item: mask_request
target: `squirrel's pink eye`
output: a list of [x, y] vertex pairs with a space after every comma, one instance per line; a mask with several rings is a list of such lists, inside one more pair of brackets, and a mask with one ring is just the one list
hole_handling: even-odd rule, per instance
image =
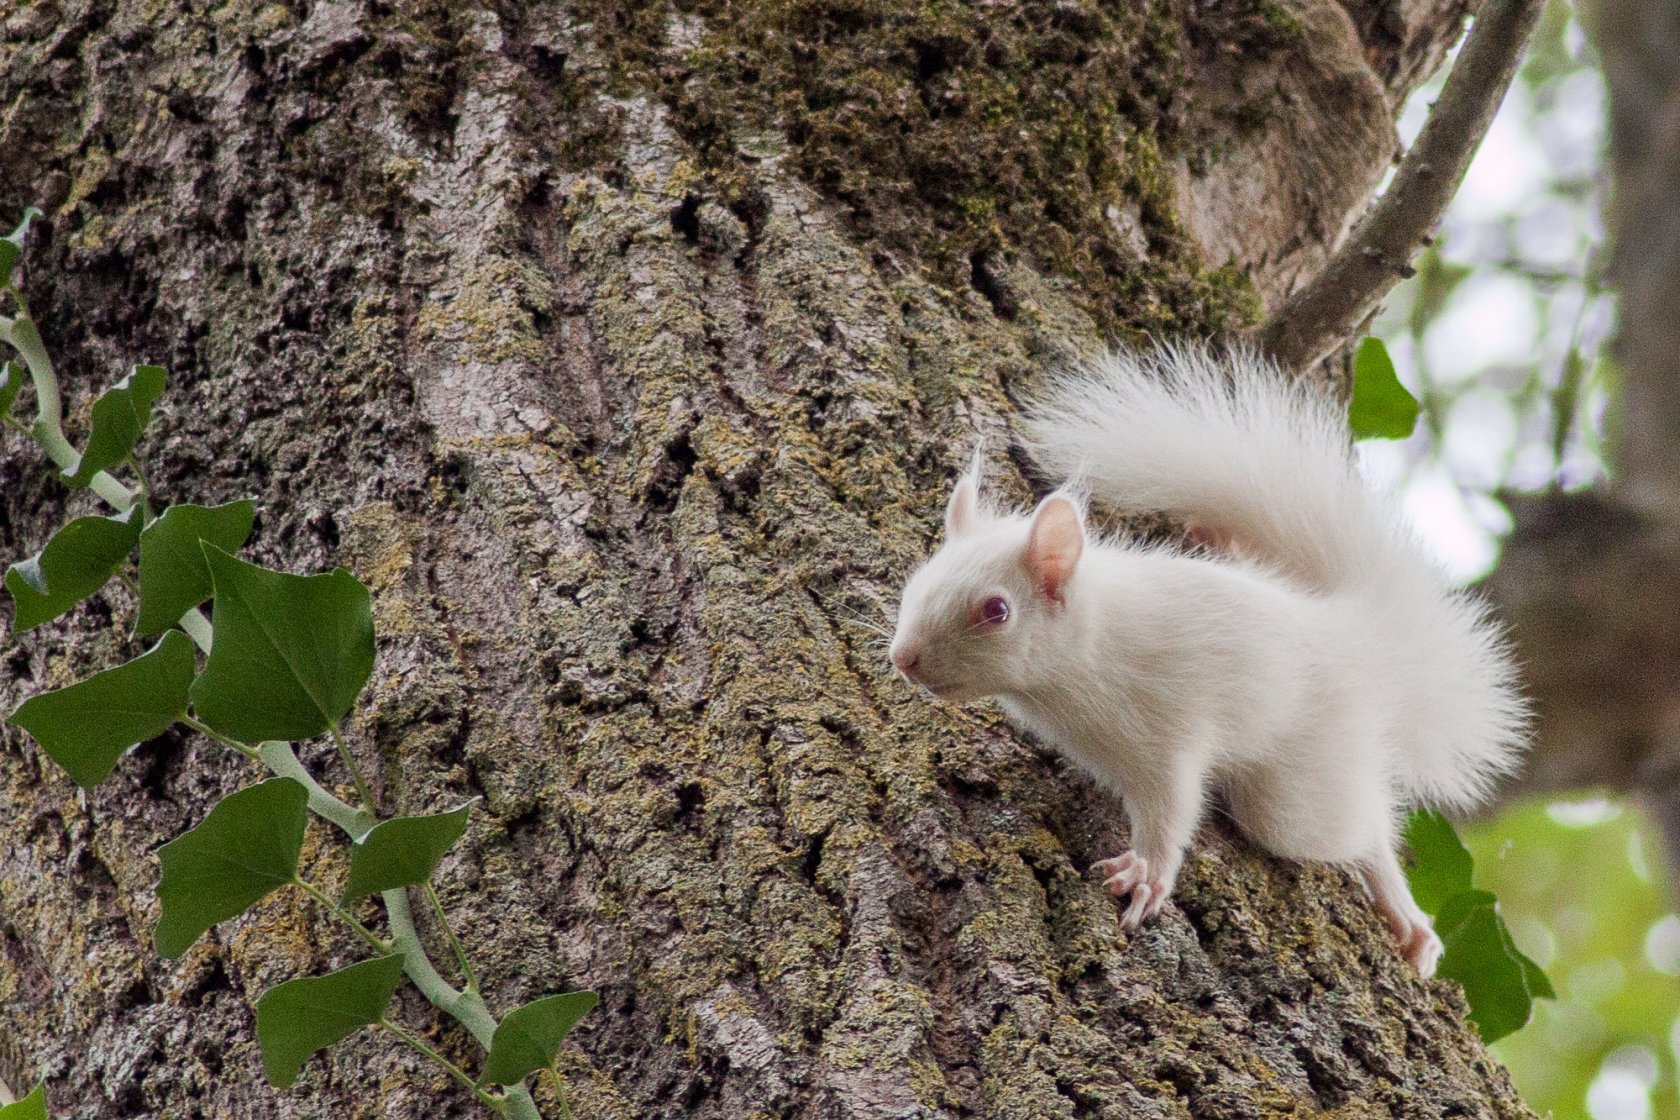
[[1009, 620], [1011, 613], [1011, 607], [1008, 599], [1002, 596], [994, 596], [985, 600], [980, 609], [980, 620], [989, 625], [1001, 625]]

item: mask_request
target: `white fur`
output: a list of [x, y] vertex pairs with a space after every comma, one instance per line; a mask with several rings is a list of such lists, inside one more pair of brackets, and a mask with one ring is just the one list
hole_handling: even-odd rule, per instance
[[[921, 681], [949, 700], [997, 695], [1011, 714], [1123, 797], [1133, 826], [1133, 852], [1103, 863], [1116, 894], [1129, 894], [1128, 926], [1156, 912], [1170, 891], [1210, 787], [1220, 788], [1243, 831], [1276, 855], [1344, 864], [1360, 873], [1414, 963], [1427, 974], [1440, 947], [1407, 891], [1393, 849], [1404, 806], [1417, 803], [1460, 808], [1484, 799], [1497, 777], [1515, 767], [1528, 721], [1508, 649], [1479, 602], [1453, 589], [1402, 526], [1394, 508], [1363, 485], [1352, 462], [1343, 412], [1323, 392], [1291, 383], [1270, 363], [1248, 352], [1220, 358], [1201, 347], [1171, 347], [1144, 354], [1120, 353], [1056, 383], [1027, 420], [1028, 446], [1039, 463], [1121, 507], [1172, 512], [1227, 543], [1216, 556], [1197, 556], [1121, 541], [1089, 540], [1058, 604], [1044, 597], [1027, 566], [1028, 515], [989, 513], [976, 499], [974, 469], [959, 490], [966, 507], [942, 548], [910, 579], [892, 649]], [[1002, 626], [974, 625], [974, 606], [997, 594], [1013, 605]]]

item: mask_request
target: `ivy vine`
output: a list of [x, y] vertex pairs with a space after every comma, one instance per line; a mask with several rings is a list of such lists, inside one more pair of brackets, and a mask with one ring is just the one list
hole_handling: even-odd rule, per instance
[[[267, 989], [255, 1003], [256, 1030], [265, 1076], [277, 1088], [290, 1088], [313, 1055], [365, 1028], [377, 1028], [437, 1064], [486, 1108], [511, 1120], [541, 1120], [526, 1081], [534, 1074], [550, 1076], [563, 1115], [568, 1115], [556, 1057], [569, 1031], [598, 1001], [592, 991], [569, 992], [542, 997], [497, 1017], [484, 1001], [466, 946], [453, 931], [430, 879], [466, 827], [473, 802], [428, 815], [382, 816], [341, 730], [373, 672], [375, 639], [369, 590], [345, 568], [310, 576], [274, 571], [238, 558], [256, 523], [253, 502], [159, 507], [135, 452], [167, 383], [162, 367], [139, 364], [92, 402], [89, 438], [79, 453], [64, 436], [59, 385], [39, 331], [13, 278], [34, 209], [0, 243], [0, 293], [10, 294], [18, 315], [0, 315], [0, 336], [18, 355], [0, 366], [0, 421], [32, 437], [59, 471], [63, 484], [92, 490], [112, 512], [69, 520], [35, 556], [10, 565], [3, 582], [15, 603], [14, 636], [58, 618], [117, 578], [130, 586], [138, 600], [133, 635], [159, 637], [140, 655], [76, 683], [27, 698], [10, 716], [76, 784], [91, 791], [108, 777], [129, 749], [181, 724], [270, 775], [221, 799], [198, 825], [161, 847], [155, 948], [165, 958], [179, 957], [213, 926], [238, 916], [277, 890], [297, 890], [366, 944], [370, 957], [326, 975], [296, 978]], [[405, 980], [474, 1039], [483, 1053], [476, 1076], [390, 1017], [393, 997]], [[300, 854], [310, 815], [330, 823], [348, 850], [348, 880], [336, 899], [300, 874]], [[293, 744], [329, 736], [357, 794], [355, 804], [340, 799], [309, 774]], [[431, 959], [414, 923], [409, 891], [417, 891], [436, 915], [463, 983], [452, 986]], [[0, 1109], [0, 1120], [47, 1120], [44, 1088], [38, 1085], [24, 1100]], [[33, 419], [26, 422], [13, 413], [26, 384], [33, 388]], [[373, 895], [383, 900], [383, 927], [367, 908], [355, 905]]]

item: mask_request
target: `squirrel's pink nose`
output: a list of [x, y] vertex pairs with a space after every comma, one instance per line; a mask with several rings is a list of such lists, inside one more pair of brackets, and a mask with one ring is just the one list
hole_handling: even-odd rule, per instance
[[908, 646], [903, 646], [893, 649], [890, 655], [893, 665], [906, 676], [914, 678], [916, 670], [920, 661], [920, 651], [914, 647]]

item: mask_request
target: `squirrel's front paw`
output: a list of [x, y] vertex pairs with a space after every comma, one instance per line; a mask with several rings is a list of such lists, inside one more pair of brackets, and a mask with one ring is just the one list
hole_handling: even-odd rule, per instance
[[1121, 917], [1121, 925], [1128, 930], [1136, 929], [1142, 921], [1157, 914], [1163, 906], [1173, 887], [1172, 880], [1152, 871], [1150, 861], [1135, 852], [1126, 852], [1120, 856], [1096, 862], [1093, 867], [1105, 875], [1105, 883], [1117, 897], [1130, 896], [1130, 900]]

